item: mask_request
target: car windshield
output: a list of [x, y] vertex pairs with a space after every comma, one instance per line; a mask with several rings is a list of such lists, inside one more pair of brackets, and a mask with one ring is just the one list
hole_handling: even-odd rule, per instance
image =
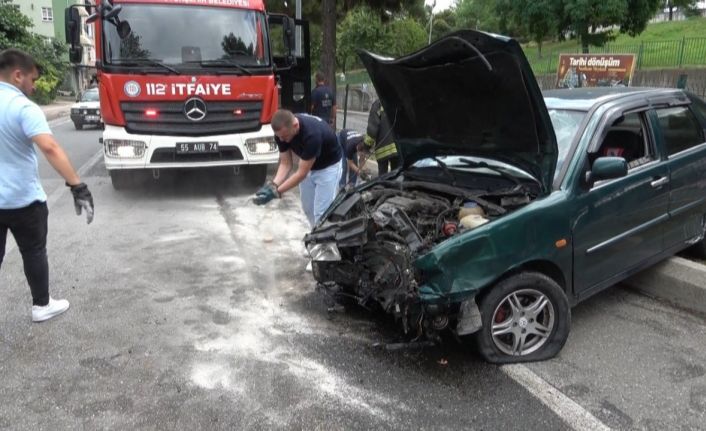
[[549, 114], [556, 136], [559, 155], [558, 153], [557, 166], [555, 172], [555, 176], [560, 172], [566, 159], [567, 154], [570, 148], [572, 140], [578, 131], [579, 126], [587, 113], [581, 111], [562, 109], [549, 109]]
[[88, 91], [82, 94], [80, 101], [84, 102], [90, 102], [99, 101], [99, 95], [98, 91]]
[[[107, 64], [144, 68], [147, 59], [159, 68], [159, 63], [169, 65], [173, 68], [197, 66], [202, 63], [210, 64], [223, 62], [224, 67], [233, 68], [229, 63], [236, 63], [243, 67], [269, 66], [269, 44], [266, 37], [266, 21], [263, 13], [255, 11], [232, 8], [205, 7], [151, 4], [122, 4], [122, 10], [119, 15], [119, 20], [130, 24], [131, 33], [123, 39], [119, 37], [116, 24], [103, 22], [105, 36], [104, 56]], [[162, 71], [169, 72], [168, 68], [160, 67]], [[205, 25], [193, 25], [201, 22]]]

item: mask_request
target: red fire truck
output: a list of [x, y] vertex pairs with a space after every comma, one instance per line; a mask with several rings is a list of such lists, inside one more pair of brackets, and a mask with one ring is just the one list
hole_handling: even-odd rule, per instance
[[[116, 190], [131, 185], [140, 173], [151, 173], [156, 179], [163, 169], [225, 168], [244, 175], [254, 183], [264, 181], [268, 164], [277, 163], [278, 151], [269, 122], [274, 112], [280, 106], [299, 112], [307, 110], [310, 91], [309, 38], [306, 22], [266, 12], [263, 0], [97, 0], [98, 4], [74, 5], [66, 9], [66, 31], [72, 62], [80, 62], [83, 48], [80, 43], [81, 26], [95, 22], [96, 65], [99, 88], [101, 113], [105, 127], [102, 138], [105, 164]], [[82, 23], [78, 7], [85, 7], [91, 15]]]

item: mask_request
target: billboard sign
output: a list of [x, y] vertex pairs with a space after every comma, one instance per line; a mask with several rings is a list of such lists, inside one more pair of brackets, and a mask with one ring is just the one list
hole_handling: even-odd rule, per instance
[[635, 54], [560, 54], [557, 78], [557, 88], [601, 87], [614, 86], [629, 86], [631, 81], [635, 63]]

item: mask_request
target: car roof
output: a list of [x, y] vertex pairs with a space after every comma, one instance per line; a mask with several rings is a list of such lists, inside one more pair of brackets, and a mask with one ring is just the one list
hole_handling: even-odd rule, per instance
[[639, 95], [647, 97], [652, 96], [675, 94], [683, 94], [681, 90], [668, 88], [628, 87], [591, 87], [589, 88], [565, 89], [548, 90], [543, 92], [545, 103], [549, 109], [570, 109], [587, 111], [595, 105]]

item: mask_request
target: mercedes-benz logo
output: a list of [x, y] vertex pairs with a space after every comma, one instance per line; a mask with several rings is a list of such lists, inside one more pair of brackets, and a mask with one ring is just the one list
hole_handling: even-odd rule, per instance
[[195, 122], [200, 121], [205, 117], [207, 113], [207, 109], [206, 104], [202, 99], [194, 97], [186, 101], [184, 105], [184, 115], [190, 120]]

